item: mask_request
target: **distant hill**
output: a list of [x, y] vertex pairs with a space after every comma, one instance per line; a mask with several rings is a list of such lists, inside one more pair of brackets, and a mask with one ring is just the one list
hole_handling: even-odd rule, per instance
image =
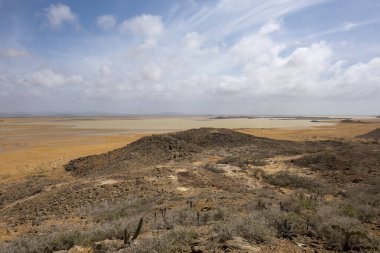
[[377, 140], [380, 139], [380, 128], [378, 128], [374, 130], [362, 135], [357, 136], [358, 138], [373, 139]]

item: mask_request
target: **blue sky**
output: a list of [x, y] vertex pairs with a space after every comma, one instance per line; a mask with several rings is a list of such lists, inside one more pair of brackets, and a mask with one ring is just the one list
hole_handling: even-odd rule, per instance
[[188, 113], [259, 114], [380, 114], [380, 1], [376, 0], [213, 0], [209, 1], [191, 0], [145, 0], [141, 1], [123, 0], [106, 1], [102, 0], [60, 1], [36, 0], [0, 0], [0, 112], [41, 112], [45, 111], [78, 113], [93, 112], [126, 113], [157, 113], [169, 111]]

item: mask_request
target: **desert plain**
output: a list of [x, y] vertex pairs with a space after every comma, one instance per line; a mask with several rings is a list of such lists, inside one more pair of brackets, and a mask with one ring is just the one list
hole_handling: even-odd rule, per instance
[[[380, 128], [380, 119], [375, 117], [353, 117], [347, 120], [345, 116], [319, 117], [181, 117], [136, 116], [132, 117], [46, 117], [0, 118], [0, 239], [4, 245], [1, 252], [76, 252], [149, 252], [153, 249], [162, 249], [156, 252], [292, 252], [377, 251], [380, 232], [378, 206], [378, 177], [380, 154], [378, 139], [364, 139], [359, 136]], [[349, 214], [335, 218], [346, 226], [360, 223], [360, 229], [351, 232], [341, 225], [329, 236], [338, 238], [324, 238], [322, 230], [328, 225], [319, 227], [315, 223], [326, 204]], [[344, 195], [353, 190], [352, 186], [375, 191], [371, 197], [372, 213], [363, 218], [361, 213], [367, 206], [348, 207]], [[124, 226], [136, 226], [141, 215], [145, 219], [141, 239], [126, 246]], [[362, 171], [350, 167], [348, 152], [367, 154], [371, 163], [361, 163], [362, 156], [352, 157], [358, 166], [364, 166]], [[275, 226], [265, 217], [255, 217], [262, 212], [275, 212]], [[251, 231], [238, 222], [244, 221], [261, 231]], [[166, 241], [177, 236], [182, 237], [177, 244]], [[84, 234], [88, 230], [98, 231], [96, 235]], [[297, 223], [305, 222], [307, 228], [299, 228]], [[111, 246], [102, 244], [103, 240], [111, 240]], [[242, 213], [242, 220], [235, 218], [235, 213]], [[247, 212], [254, 209], [254, 220]], [[320, 168], [319, 166], [338, 166], [335, 168]], [[101, 231], [98, 226], [111, 226]], [[361, 242], [350, 242], [352, 237]], [[147, 243], [154, 246], [150, 247], [141, 246]], [[279, 232], [273, 231], [280, 224]], [[48, 237], [54, 231], [55, 238]], [[278, 215], [278, 209], [285, 212]], [[339, 219], [353, 219], [345, 222]], [[75, 229], [67, 228], [74, 224]], [[355, 191], [352, 196], [359, 197]]]
[[[72, 159], [82, 156], [98, 154], [122, 147], [143, 136], [155, 133], [170, 132], [203, 127], [210, 127], [236, 129], [244, 133], [253, 134], [258, 136], [286, 140], [297, 140], [295, 141], [329, 138], [352, 138], [380, 127], [380, 120], [369, 117], [363, 118], [372, 124], [343, 124], [334, 119], [322, 122], [313, 122], [309, 119], [275, 118], [262, 118], [248, 119], [244, 118], [230, 119], [213, 119], [209, 117], [141, 117], [116, 118], [108, 117], [81, 117], [77, 118], [61, 117], [1, 118], [0, 123], [0, 182], [15, 180], [31, 174], [43, 171], [47, 173], [60, 167]], [[336, 116], [341, 119], [345, 116]]]

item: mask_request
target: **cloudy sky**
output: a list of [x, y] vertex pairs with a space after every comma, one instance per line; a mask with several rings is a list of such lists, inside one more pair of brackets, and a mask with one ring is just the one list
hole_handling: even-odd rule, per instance
[[66, 1], [32, 0], [0, 0], [0, 112], [57, 112], [84, 113], [88, 112], [115, 113], [157, 113], [164, 112], [238, 114], [380, 114], [380, 0], [180, 0], [79, 0]]

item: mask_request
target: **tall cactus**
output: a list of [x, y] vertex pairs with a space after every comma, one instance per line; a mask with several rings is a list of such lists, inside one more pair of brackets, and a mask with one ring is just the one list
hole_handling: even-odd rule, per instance
[[138, 236], [141, 231], [143, 224], [143, 217], [141, 217], [137, 228], [134, 235], [131, 240], [133, 241], [137, 239]]
[[124, 231], [124, 244], [130, 244], [135, 240], [136, 240], [141, 231], [143, 224], [143, 217], [141, 217], [136, 230], [132, 238], [130, 240], [130, 234], [127, 229], [127, 227]]

